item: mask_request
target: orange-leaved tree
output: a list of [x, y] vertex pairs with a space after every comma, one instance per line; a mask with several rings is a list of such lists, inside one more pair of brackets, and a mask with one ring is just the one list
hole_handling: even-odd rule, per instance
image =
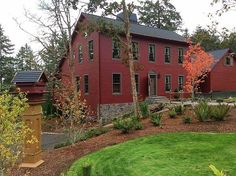
[[213, 63], [213, 58], [211, 55], [204, 51], [204, 49], [200, 46], [199, 42], [198, 44], [193, 44], [190, 40], [189, 43], [189, 47], [186, 53], [185, 52], [183, 66], [187, 73], [185, 87], [186, 91], [192, 93], [192, 98], [194, 98], [194, 92], [195, 88], [198, 88], [199, 84], [205, 81], [205, 79], [210, 70]]

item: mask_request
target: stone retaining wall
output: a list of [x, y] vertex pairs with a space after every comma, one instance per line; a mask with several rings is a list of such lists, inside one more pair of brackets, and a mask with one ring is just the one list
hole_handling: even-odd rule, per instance
[[131, 113], [133, 110], [132, 103], [120, 103], [118, 104], [101, 104], [100, 107], [100, 119], [102, 123], [106, 123], [111, 122], [114, 118], [118, 118], [128, 113]]

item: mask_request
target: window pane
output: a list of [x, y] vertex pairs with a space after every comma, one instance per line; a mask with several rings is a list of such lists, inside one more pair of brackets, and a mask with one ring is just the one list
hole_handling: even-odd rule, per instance
[[178, 79], [178, 88], [179, 90], [183, 90], [184, 77], [183, 76], [179, 76]]
[[88, 75], [84, 75], [84, 93], [88, 93], [89, 89], [89, 84]]
[[83, 45], [79, 45], [78, 50], [78, 60], [80, 64], [83, 60], [82, 46]]
[[149, 61], [155, 61], [155, 56], [156, 58], [155, 54], [156, 56], [155, 51], [155, 45], [154, 44], [150, 44], [149, 47]]
[[76, 77], [76, 81], [77, 91], [81, 90], [80, 89], [80, 77], [78, 77], [80, 76]]
[[178, 63], [181, 63], [182, 65], [183, 61], [183, 48], [179, 48], [178, 57]]
[[92, 60], [93, 60], [94, 51], [93, 50], [93, 41], [91, 41], [93, 40], [89, 41], [89, 59]]
[[170, 48], [169, 47], [165, 47], [165, 57], [164, 55], [165, 59], [165, 63], [170, 63]]
[[112, 57], [115, 58], [120, 58], [120, 45], [118, 41], [113, 39], [112, 44]]
[[138, 43], [136, 42], [132, 42], [132, 50], [133, 56], [133, 60], [138, 60]]
[[121, 91], [121, 83], [120, 76], [121, 78], [120, 74], [113, 74], [113, 76], [112, 80], [113, 78], [112, 82], [113, 86], [112, 84], [113, 88], [113, 93], [120, 93]]
[[165, 75], [165, 91], [170, 91], [171, 89], [171, 76], [167, 75], [166, 77]]

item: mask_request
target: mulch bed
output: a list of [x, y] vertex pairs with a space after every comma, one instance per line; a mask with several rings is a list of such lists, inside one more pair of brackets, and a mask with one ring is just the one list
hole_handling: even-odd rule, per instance
[[[234, 108], [230, 113], [229, 117], [225, 121], [219, 122], [215, 122], [211, 121], [207, 122], [198, 122], [195, 118], [191, 124], [184, 124], [181, 117], [178, 117], [174, 119], [170, 119], [165, 113], [162, 123], [162, 128], [158, 127], [155, 127], [151, 124], [150, 119], [144, 119], [142, 122], [143, 126], [143, 130], [133, 131], [128, 134], [121, 134], [120, 131], [114, 130], [100, 136], [89, 139], [78, 143], [73, 146], [70, 146], [58, 149], [45, 151], [42, 154], [42, 158], [45, 162], [40, 166], [34, 169], [20, 169], [16, 168], [12, 170], [12, 175], [17, 176], [29, 175], [36, 176], [57, 176], [66, 171], [70, 166], [73, 162], [77, 160], [83, 156], [96, 151], [102, 148], [124, 142], [133, 139], [144, 136], [156, 134], [167, 132], [236, 132], [236, 109]], [[190, 110], [187, 114], [191, 114]]]

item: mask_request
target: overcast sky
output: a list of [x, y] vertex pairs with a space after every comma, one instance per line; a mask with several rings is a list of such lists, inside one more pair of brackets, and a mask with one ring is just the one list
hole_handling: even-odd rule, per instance
[[[24, 27], [29, 31], [35, 31], [35, 27], [27, 23], [24, 14], [24, 9], [29, 9], [30, 11], [40, 15], [40, 12], [38, 8], [38, 0], [0, 0], [0, 23], [5, 31], [5, 33], [10, 39], [15, 46], [15, 52], [17, 52], [20, 47], [26, 43], [28, 43], [33, 46], [35, 51], [37, 45], [34, 44], [31, 37], [20, 29], [19, 28], [13, 18], [17, 18], [20, 21], [24, 23]], [[210, 23], [208, 16], [209, 12], [213, 12], [217, 8], [211, 8], [210, 4], [212, 0], [171, 0], [172, 3], [180, 13], [183, 19], [184, 27], [189, 29], [190, 33], [195, 29], [197, 25], [205, 26]], [[228, 28], [232, 30], [236, 27], [236, 23], [234, 23], [234, 17], [236, 17], [236, 12], [228, 12], [221, 17], [215, 17], [219, 22], [220, 26]]]

